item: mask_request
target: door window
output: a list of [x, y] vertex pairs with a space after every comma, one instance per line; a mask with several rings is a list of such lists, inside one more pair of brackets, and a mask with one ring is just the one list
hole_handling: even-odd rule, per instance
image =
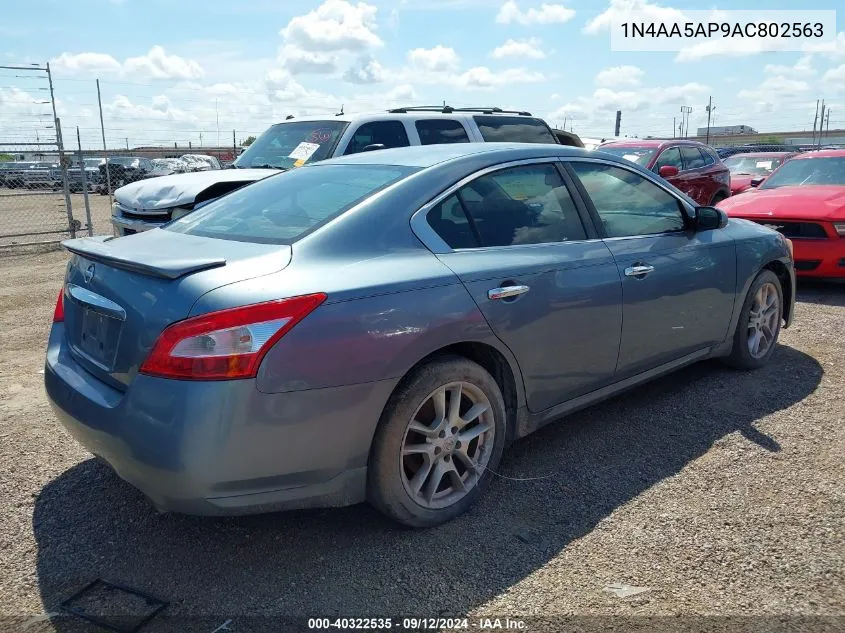
[[608, 237], [623, 237], [656, 234], [683, 230], [685, 226], [680, 202], [669, 193], [640, 175], [627, 170], [599, 163], [573, 162], [569, 163], [586, 190], [596, 210]]
[[653, 170], [655, 173], [659, 173], [659, 169], [664, 166], [671, 166], [676, 167], [679, 171], [683, 169], [683, 164], [680, 151], [678, 147], [671, 147], [663, 151], [658, 157], [655, 163]]
[[696, 169], [704, 166], [705, 162], [698, 147], [684, 146], [681, 149], [681, 153], [684, 164], [684, 169]]
[[387, 121], [378, 121], [362, 124], [355, 132], [345, 152], [346, 155], [362, 152], [368, 145], [379, 144], [384, 145], [384, 149], [409, 146], [409, 142], [405, 128], [401, 121]]
[[[465, 244], [484, 247], [537, 244], [586, 239], [586, 234], [574, 202], [554, 164], [541, 164], [500, 170], [480, 177], [459, 190], [456, 196], [452, 196], [429, 212], [428, 220], [433, 229], [453, 248], [466, 248]], [[457, 200], [468, 223], [465, 227], [452, 198]]]
[[417, 121], [415, 125], [422, 145], [456, 143], [466, 143], [470, 142], [465, 129], [459, 121], [448, 119], [429, 119]]

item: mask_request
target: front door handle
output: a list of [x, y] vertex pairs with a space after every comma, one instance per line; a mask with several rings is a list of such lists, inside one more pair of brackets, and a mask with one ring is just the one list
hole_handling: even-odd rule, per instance
[[626, 276], [633, 277], [643, 277], [650, 273], [654, 271], [654, 267], [650, 265], [638, 264], [625, 268], [624, 272]]
[[525, 285], [514, 285], [510, 286], [500, 287], [488, 290], [488, 299], [492, 300], [512, 298], [526, 293], [530, 290], [530, 287]]

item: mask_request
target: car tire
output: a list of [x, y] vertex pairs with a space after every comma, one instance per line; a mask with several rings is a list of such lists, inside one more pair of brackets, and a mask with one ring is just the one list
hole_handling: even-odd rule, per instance
[[[435, 526], [456, 518], [470, 508], [490, 482], [491, 472], [497, 468], [504, 448], [507, 424], [506, 409], [501, 391], [494, 378], [478, 364], [461, 357], [444, 356], [420, 366], [402, 382], [392, 395], [379, 421], [369, 459], [367, 489], [368, 501], [387, 516], [407, 526], [421, 528]], [[478, 413], [465, 421], [471, 410]], [[453, 407], [454, 401], [459, 403], [457, 411]]]
[[[771, 270], [762, 270], [754, 280], [745, 298], [734, 335], [732, 352], [724, 361], [734, 368], [746, 370], [758, 369], [768, 362], [776, 347], [783, 316], [783, 290], [779, 279]], [[762, 337], [755, 352], [755, 342], [758, 336]], [[769, 301], [776, 302], [766, 307]], [[759, 311], [762, 306], [763, 312]]]

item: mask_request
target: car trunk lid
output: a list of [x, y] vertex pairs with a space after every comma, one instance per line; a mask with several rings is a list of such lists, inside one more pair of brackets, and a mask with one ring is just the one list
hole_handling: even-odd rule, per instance
[[62, 244], [71, 254], [66, 275], [64, 293], [65, 332], [72, 354], [89, 372], [118, 389], [125, 389], [131, 382], [162, 330], [172, 323], [188, 317], [194, 304], [205, 293], [225, 285], [278, 272], [290, 263], [291, 251], [290, 246], [246, 243], [181, 234], [157, 229], [123, 238], [84, 238], [66, 241]]

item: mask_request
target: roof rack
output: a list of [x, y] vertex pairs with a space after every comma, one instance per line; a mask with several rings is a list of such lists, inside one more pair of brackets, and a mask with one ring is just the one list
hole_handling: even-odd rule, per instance
[[427, 112], [438, 112], [446, 114], [450, 114], [454, 112], [477, 112], [485, 114], [516, 114], [520, 116], [532, 116], [530, 112], [513, 110], [506, 110], [496, 107], [475, 107], [455, 108], [445, 105], [438, 105], [434, 106], [412, 106], [396, 108], [387, 111], [390, 113]]

